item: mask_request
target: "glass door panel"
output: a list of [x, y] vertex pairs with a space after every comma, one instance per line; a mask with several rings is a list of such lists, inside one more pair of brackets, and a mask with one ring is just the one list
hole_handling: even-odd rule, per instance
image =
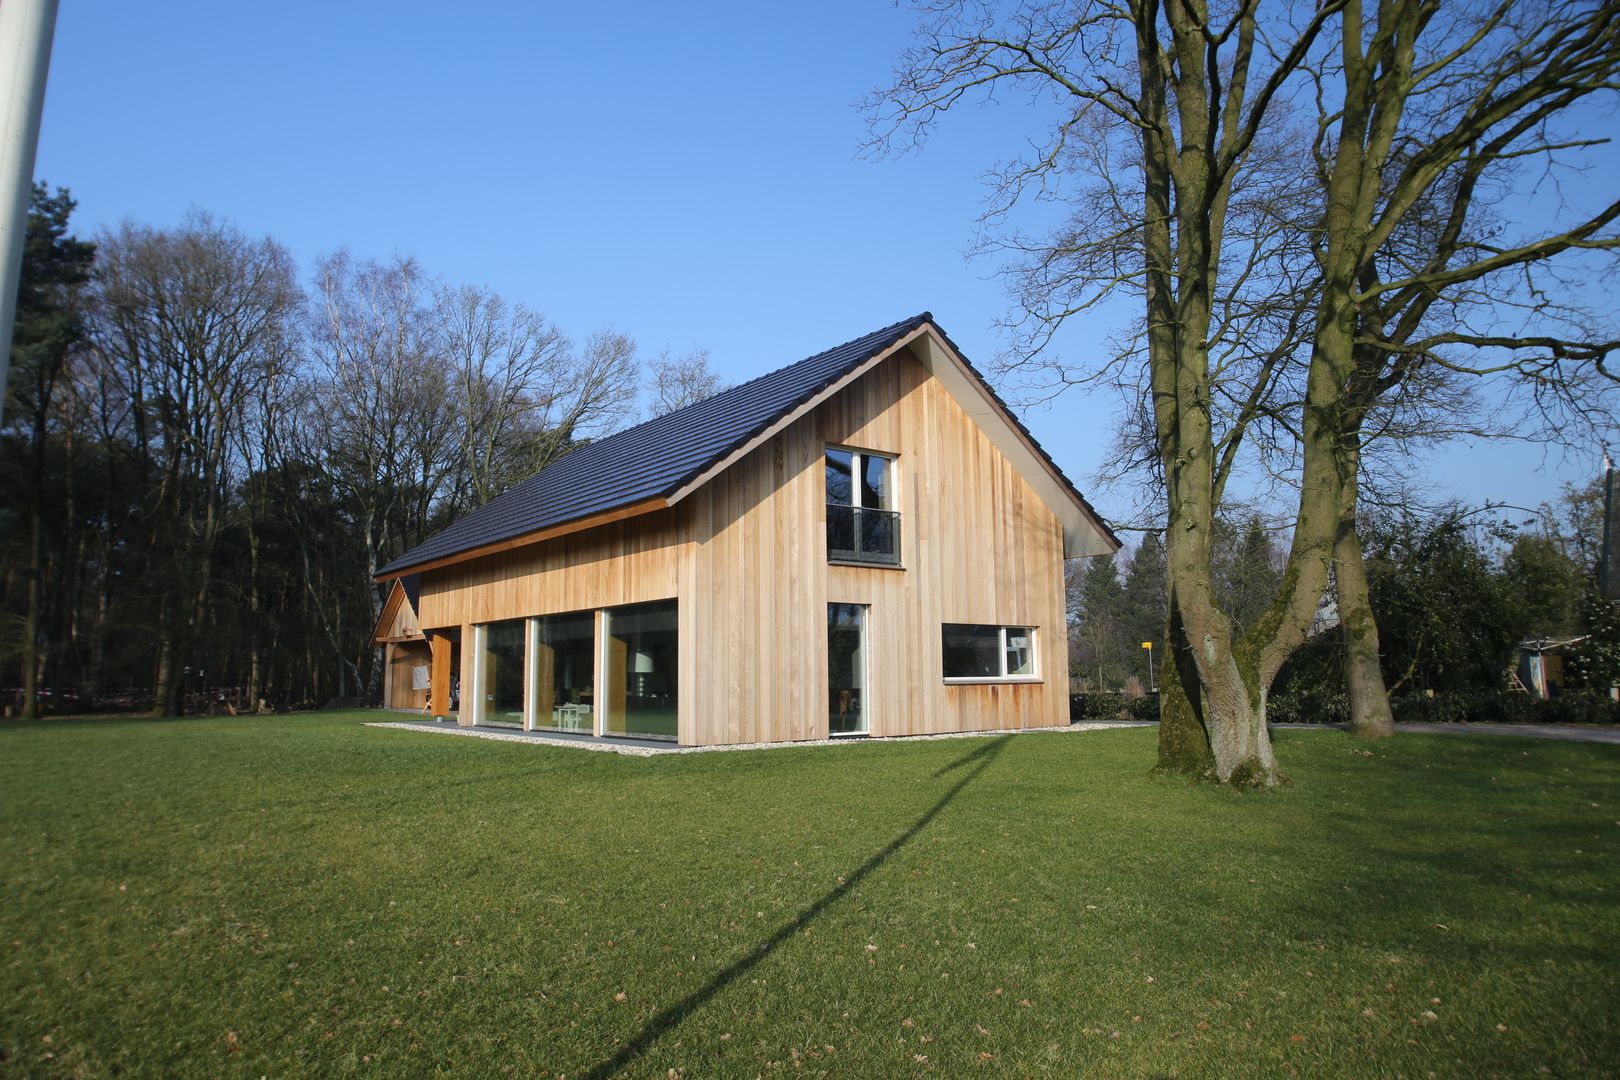
[[538, 620], [536, 667], [534, 672], [535, 726], [540, 730], [594, 734], [595, 615], [591, 611], [544, 617]]
[[475, 723], [490, 726], [523, 728], [523, 681], [525, 620], [518, 619], [492, 623], [480, 628], [483, 653], [478, 689], [481, 698]]
[[603, 708], [603, 734], [675, 739], [677, 735], [677, 679], [678, 655], [677, 608], [675, 600], [615, 609], [605, 612], [605, 680]]
[[869, 730], [864, 701], [867, 678], [866, 647], [866, 605], [830, 604], [828, 611], [829, 732], [833, 735], [864, 734]]

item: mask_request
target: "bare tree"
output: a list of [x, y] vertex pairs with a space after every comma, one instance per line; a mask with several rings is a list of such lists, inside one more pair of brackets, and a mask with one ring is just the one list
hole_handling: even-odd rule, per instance
[[607, 330], [591, 337], [579, 351], [565, 335], [536, 312], [483, 287], [440, 288], [433, 314], [436, 338], [452, 376], [450, 404], [456, 416], [461, 452], [448, 502], [451, 513], [480, 505], [563, 455], [579, 440], [611, 431], [627, 419], [636, 388], [636, 346], [630, 338]]
[[559, 330], [521, 304], [511, 304], [497, 293], [473, 285], [441, 289], [435, 311], [438, 332], [453, 379], [451, 403], [456, 411], [462, 451], [455, 484], [472, 506], [480, 505], [532, 470], [523, 448], [514, 444], [514, 437], [532, 414], [543, 409], [571, 361], [569, 342]]
[[655, 416], [674, 411], [729, 389], [732, 385], [709, 367], [710, 352], [705, 348], [696, 348], [683, 355], [674, 357], [667, 349], [650, 363], [651, 382], [649, 387], [651, 413]]
[[[461, 428], [453, 406], [449, 367], [438, 351], [441, 335], [435, 314], [434, 287], [412, 259], [355, 264], [345, 251], [319, 262], [307, 336], [317, 387], [316, 396], [306, 404], [303, 424], [309, 444], [300, 451], [307, 460], [318, 461], [337, 495], [350, 507], [365, 542], [365, 570], [368, 582], [385, 560], [425, 534], [433, 506], [461, 456]], [[306, 573], [305, 584], [335, 646], [339, 637], [313, 576]], [[373, 619], [380, 613], [381, 597], [371, 588]]]
[[239, 467], [231, 436], [263, 389], [281, 379], [291, 366], [290, 321], [301, 301], [290, 256], [272, 239], [251, 240], [231, 225], [194, 211], [178, 228], [166, 230], [128, 223], [98, 238], [97, 282], [99, 295], [96, 341], [123, 381], [130, 402], [136, 449], [154, 483], [147, 514], [151, 546], [167, 560], [167, 585], [158, 593], [156, 711], [174, 714], [180, 710], [187, 653], [204, 623], [213, 579], [214, 555]]
[[[1484, 151], [1502, 160], [1580, 145], [1538, 136], [1548, 121], [1588, 95], [1612, 91], [1617, 59], [1613, 2], [1458, 7], [1441, 21], [1435, 0], [1388, 0], [1369, 16], [1357, 0], [1329, 0], [1310, 9], [1246, 0], [1213, 12], [1203, 0], [1019, 4], [1004, 12], [989, 3], [922, 2], [917, 44], [903, 55], [892, 86], [871, 99], [874, 152], [910, 148], [968, 96], [1021, 90], [1053, 123], [1032, 154], [998, 168], [988, 227], [1001, 245], [1025, 256], [1011, 268], [1022, 317], [1013, 321], [1022, 362], [1043, 363], [1063, 323], [1122, 291], [1138, 297], [1143, 312], [1142, 353], [1122, 349], [1119, 362], [1144, 353], [1156, 461], [1164, 482], [1173, 664], [1166, 665], [1160, 734], [1160, 766], [1237, 783], [1273, 783], [1281, 778], [1265, 725], [1266, 693], [1282, 662], [1303, 640], [1341, 545], [1357, 479], [1345, 437], [1355, 429], [1356, 347], [1365, 336], [1390, 353], [1507, 346], [1523, 334], [1446, 333], [1410, 343], [1369, 332], [1359, 313], [1402, 294], [1464, 289], [1497, 270], [1521, 271], [1568, 251], [1612, 247], [1614, 207], [1583, 213], [1543, 234], [1379, 281], [1370, 272], [1414, 212]], [[1273, 422], [1292, 434], [1297, 462], [1296, 522], [1281, 582], [1265, 612], [1240, 633], [1211, 586], [1212, 522], [1226, 482], [1249, 437]], [[1299, 173], [1278, 150], [1313, 92], [1325, 105], [1313, 125], [1320, 184], [1301, 187], [1309, 230], [1250, 194]], [[1057, 233], [1027, 238], [999, 225], [1015, 204], [1039, 197], [1075, 197], [1078, 209]], [[1275, 392], [1307, 340], [1295, 395]], [[1289, 316], [1302, 286], [1315, 301], [1306, 319]], [[1064, 384], [1098, 378], [1097, 369], [1072, 372], [1060, 365]], [[1416, 385], [1402, 372], [1394, 386]]]

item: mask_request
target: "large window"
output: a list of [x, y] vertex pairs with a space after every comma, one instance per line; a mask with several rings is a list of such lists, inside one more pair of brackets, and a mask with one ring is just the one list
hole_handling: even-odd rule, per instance
[[678, 657], [677, 606], [674, 600], [608, 610], [604, 613], [606, 645], [602, 734], [676, 739], [677, 735], [677, 679]]
[[829, 731], [831, 735], [865, 734], [869, 730], [864, 698], [867, 678], [866, 649], [866, 606], [851, 604], [829, 604], [828, 640], [829, 710]]
[[523, 728], [523, 676], [525, 620], [517, 619], [488, 624], [477, 628], [481, 667], [477, 674], [474, 724]]
[[828, 448], [826, 454], [827, 534], [828, 556], [830, 560], [886, 564], [899, 564], [899, 518], [894, 488], [894, 460], [887, 456], [861, 451]]
[[948, 680], [1033, 680], [1037, 678], [1034, 628], [969, 624], [943, 624], [943, 677]]
[[533, 690], [535, 706], [535, 728], [544, 730], [594, 733], [595, 617], [594, 612], [578, 612], [535, 619]]

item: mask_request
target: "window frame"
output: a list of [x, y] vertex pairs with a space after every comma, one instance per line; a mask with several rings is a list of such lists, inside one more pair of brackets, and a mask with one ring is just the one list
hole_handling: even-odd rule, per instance
[[[992, 684], [1031, 684], [1045, 682], [1040, 662], [1039, 626], [1025, 624], [997, 624], [941, 623], [941, 668], [943, 683], [951, 685]], [[1000, 675], [951, 676], [945, 673], [944, 636], [950, 627], [971, 627], [977, 629], [995, 629], [997, 633], [997, 654]], [[1028, 634], [1031, 672], [1027, 674], [1007, 674], [1008, 634], [1016, 631], [1022, 631]]]
[[[859, 511], [871, 510], [891, 516], [893, 522], [895, 552], [892, 560], [840, 557], [828, 546], [826, 553], [828, 564], [883, 569], [904, 569], [902, 523], [903, 515], [898, 507], [901, 502], [898, 475], [900, 454], [871, 450], [839, 443], [826, 443], [823, 455], [824, 505], [828, 507], [844, 507], [855, 512], [855, 529], [859, 529]], [[851, 488], [849, 501], [833, 501], [826, 486], [827, 456], [831, 451], [851, 456], [850, 483]], [[889, 506], [867, 507], [861, 503], [862, 482], [866, 460], [875, 458], [886, 462], [885, 491]]]
[[[463, 710], [470, 710], [470, 725], [475, 726], [532, 731], [529, 678], [530, 662], [530, 617], [520, 616], [472, 624], [472, 664], [463, 666], [460, 691]], [[517, 713], [499, 713], [505, 719], [493, 720], [488, 698], [492, 690], [488, 683], [492, 629], [522, 623], [523, 657], [518, 671], [521, 682], [520, 707]]]

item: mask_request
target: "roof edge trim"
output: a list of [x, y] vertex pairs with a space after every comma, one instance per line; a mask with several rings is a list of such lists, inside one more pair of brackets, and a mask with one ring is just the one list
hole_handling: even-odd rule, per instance
[[[385, 600], [371, 636], [372, 646], [378, 646], [390, 640], [384, 633], [384, 629], [390, 624], [400, 605], [406, 601], [403, 583], [396, 578], [393, 586]], [[380, 577], [373, 580], [381, 581], [386, 579]]]
[[648, 499], [511, 538], [411, 565], [396, 567], [375, 576], [374, 580], [381, 581], [436, 569], [507, 551], [664, 509], [671, 505], [671, 500], [661, 497], [653, 497]]

